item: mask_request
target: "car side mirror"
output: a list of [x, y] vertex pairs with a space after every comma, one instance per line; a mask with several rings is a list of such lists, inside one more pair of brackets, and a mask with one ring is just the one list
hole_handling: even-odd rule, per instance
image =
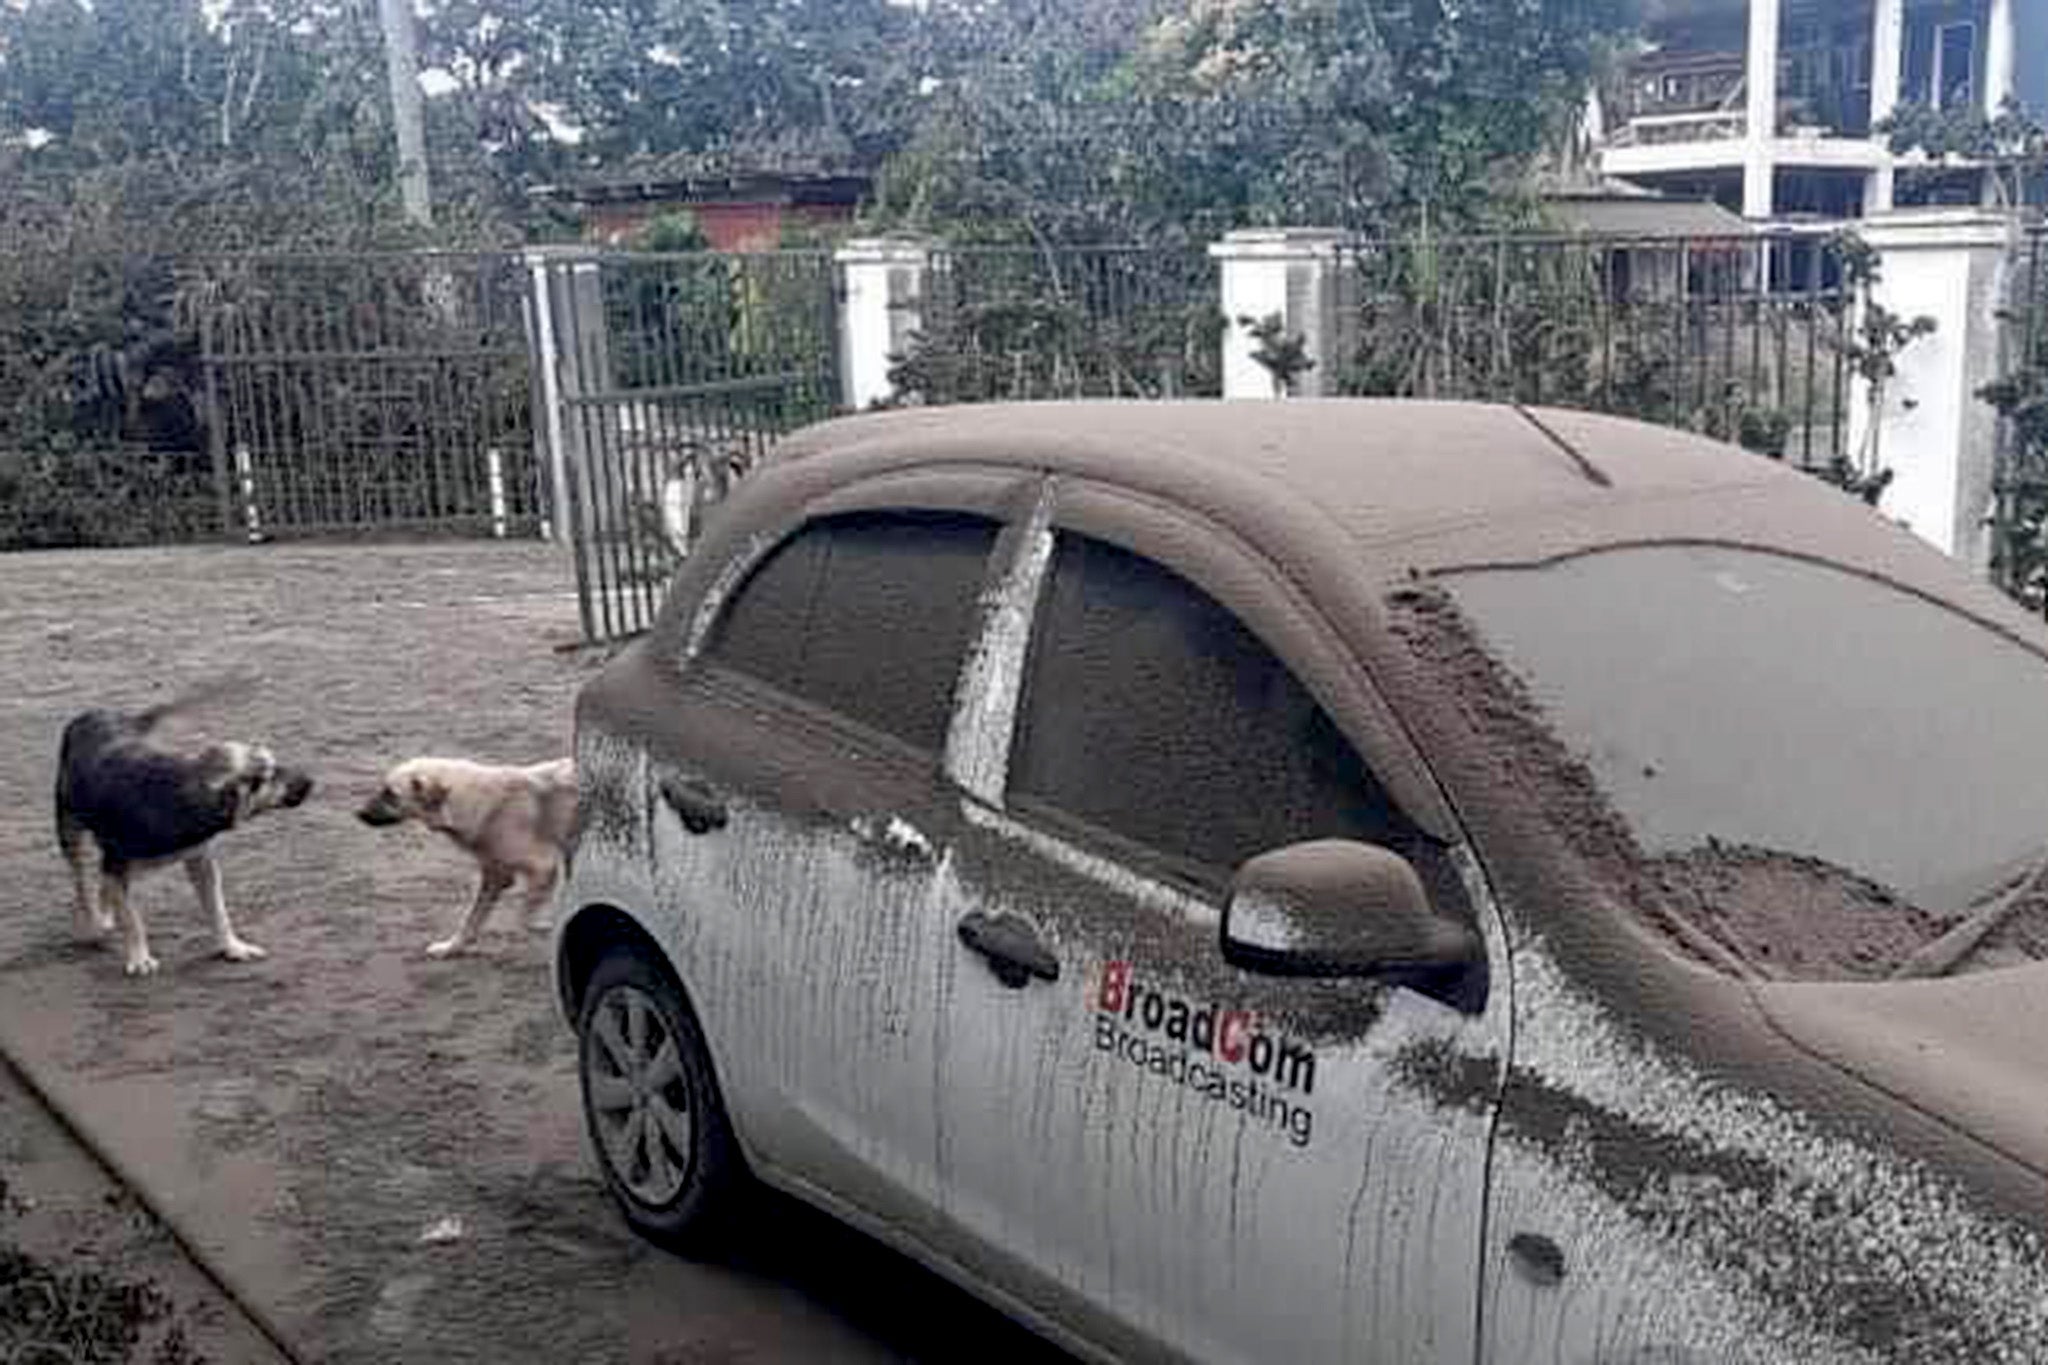
[[1475, 965], [1483, 956], [1479, 938], [1470, 926], [1435, 909], [1411, 863], [1387, 848], [1343, 840], [1321, 840], [1287, 846], [1252, 858], [1238, 870], [1222, 917], [1222, 950], [1226, 961], [1243, 969], [1272, 975], [1333, 978], [1438, 971]]

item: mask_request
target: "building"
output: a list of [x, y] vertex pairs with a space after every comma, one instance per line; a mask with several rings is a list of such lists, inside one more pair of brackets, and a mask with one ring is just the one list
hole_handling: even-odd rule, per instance
[[1755, 221], [1802, 216], [1853, 217], [1915, 203], [1978, 203], [1986, 192], [1982, 169], [1927, 167], [1923, 158], [1895, 156], [1871, 129], [1902, 104], [1996, 112], [2010, 96], [2038, 115], [2048, 111], [2048, 0], [1651, 0], [1642, 47], [1589, 115], [1599, 170], [1681, 197], [1716, 199]]
[[772, 250], [783, 244], [787, 229], [826, 228], [852, 222], [871, 185], [868, 177], [862, 174], [769, 172], [726, 174], [693, 173], [663, 162], [652, 162], [571, 186], [550, 186], [536, 192], [539, 196], [574, 205], [581, 216], [584, 240], [598, 246], [632, 246], [656, 219], [687, 211], [713, 250], [732, 252]]

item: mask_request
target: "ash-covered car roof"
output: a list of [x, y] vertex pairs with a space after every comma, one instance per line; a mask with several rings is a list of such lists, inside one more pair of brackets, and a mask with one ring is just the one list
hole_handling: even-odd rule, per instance
[[1724, 542], [1810, 555], [1872, 572], [2013, 628], [2022, 615], [1994, 591], [1972, 589], [1947, 558], [1908, 535], [1888, 531], [1862, 505], [1790, 465], [1676, 429], [1564, 409], [1387, 399], [1325, 399], [1249, 402], [1205, 400], [1012, 403], [901, 410], [840, 419], [802, 431], [778, 448], [776, 463], [859, 453], [901, 466], [941, 461], [1043, 468], [1157, 493], [1231, 525], [1267, 548], [1277, 527], [1299, 548], [1310, 528], [1348, 541], [1347, 570], [1390, 581], [1452, 567], [1539, 561], [1611, 544], [1662, 541]]

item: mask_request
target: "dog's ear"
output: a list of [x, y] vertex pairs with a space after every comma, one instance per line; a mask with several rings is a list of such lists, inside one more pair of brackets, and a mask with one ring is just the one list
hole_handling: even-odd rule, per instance
[[444, 782], [430, 775], [415, 773], [408, 779], [409, 793], [415, 809], [429, 813], [437, 812], [446, 801], [448, 794], [448, 787]]

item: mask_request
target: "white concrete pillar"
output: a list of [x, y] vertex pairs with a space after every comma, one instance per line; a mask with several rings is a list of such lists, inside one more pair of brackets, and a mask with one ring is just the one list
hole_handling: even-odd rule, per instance
[[1257, 347], [1248, 325], [1278, 315], [1287, 333], [1302, 338], [1314, 366], [1295, 379], [1294, 394], [1305, 397], [1335, 395], [1349, 340], [1355, 333], [1353, 266], [1345, 251], [1350, 235], [1336, 229], [1280, 228], [1236, 230], [1208, 249], [1221, 266], [1220, 302], [1226, 321], [1221, 362], [1224, 398], [1282, 398], [1274, 375], [1252, 357]]
[[905, 353], [921, 326], [920, 308], [932, 257], [932, 243], [910, 235], [851, 239], [834, 253], [843, 280], [840, 347], [842, 399], [847, 408], [857, 412], [898, 396], [888, 374], [893, 364]]
[[[1903, 0], [1873, 0], [1869, 117], [1872, 128], [1896, 112], [1901, 86], [1903, 54]], [[1873, 138], [1885, 152], [1885, 159], [1865, 183], [1864, 216], [1873, 216], [1890, 211], [1894, 204], [1895, 172], [1885, 136], [1873, 131]]]
[[[1988, 571], [1988, 526], [1999, 429], [1996, 412], [1976, 392], [1999, 375], [1999, 313], [2005, 302], [2008, 262], [2008, 224], [2002, 216], [1971, 209], [1902, 210], [1864, 223], [1860, 234], [1881, 256], [1881, 275], [1872, 297], [1903, 318], [1932, 316], [1938, 330], [1912, 342], [1897, 356], [1897, 373], [1887, 385], [1879, 423], [1878, 463], [1895, 471], [1881, 509], [1976, 572]], [[1851, 450], [1865, 450], [1871, 416], [1866, 392], [1860, 382], [1852, 394], [1849, 414]]]
[[1984, 112], [1994, 118], [2014, 90], [2015, 66], [2015, 44], [2013, 0], [1988, 0], [1983, 90]]
[[1777, 131], [1777, 109], [1780, 0], [1748, 0], [1743, 215], [1751, 219], [1768, 219], [1774, 212], [1774, 170], [1773, 144]]

